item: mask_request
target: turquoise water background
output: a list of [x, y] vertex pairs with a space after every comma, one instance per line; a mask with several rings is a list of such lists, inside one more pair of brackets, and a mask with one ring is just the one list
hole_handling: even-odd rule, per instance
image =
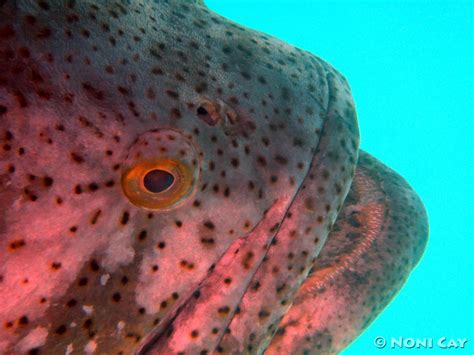
[[[474, 252], [473, 248], [474, 150], [474, 47], [474, 2], [446, 1], [279, 1], [206, 0], [207, 5], [216, 12], [246, 26], [263, 31], [316, 54], [332, 64], [347, 77], [351, 85], [357, 108], [361, 133], [361, 147], [403, 175], [420, 195], [427, 209], [430, 222], [430, 240], [423, 258], [400, 293], [364, 334], [345, 351], [344, 355], [405, 353], [450, 354], [474, 354], [473, 268]], [[432, 349], [377, 349], [373, 344], [375, 336], [415, 338], [433, 338], [435, 343]], [[441, 337], [469, 338], [465, 349], [439, 349], [435, 342]]]

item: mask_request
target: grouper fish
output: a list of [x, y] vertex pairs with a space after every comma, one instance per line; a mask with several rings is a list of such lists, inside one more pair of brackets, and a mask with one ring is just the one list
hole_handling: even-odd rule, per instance
[[400, 289], [424, 251], [428, 234], [427, 216], [420, 199], [402, 177], [360, 149], [357, 117], [348, 81], [328, 63], [314, 55], [268, 35], [241, 26], [212, 12], [201, 1], [183, 0], [61, 0], [1, 0], [0, 5], [0, 354], [327, 354], [340, 352], [372, 322]]

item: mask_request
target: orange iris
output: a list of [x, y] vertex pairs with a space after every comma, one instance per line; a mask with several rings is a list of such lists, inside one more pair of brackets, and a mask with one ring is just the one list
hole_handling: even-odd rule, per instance
[[[133, 204], [139, 207], [154, 210], [168, 210], [173, 208], [186, 199], [192, 192], [194, 183], [192, 171], [187, 165], [178, 160], [166, 158], [161, 158], [154, 160], [141, 162], [132, 167], [125, 172], [122, 177], [122, 185], [124, 193]], [[150, 176], [156, 171], [162, 171], [168, 178], [171, 174], [173, 178], [166, 181], [157, 181], [158, 187], [153, 190], [161, 192], [155, 192], [150, 189]], [[147, 176], [147, 186], [144, 184]]]

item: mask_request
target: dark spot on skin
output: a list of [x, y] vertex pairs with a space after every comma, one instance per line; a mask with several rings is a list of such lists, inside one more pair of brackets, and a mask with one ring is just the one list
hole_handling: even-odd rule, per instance
[[138, 236], [138, 240], [142, 241], [146, 239], [147, 235], [147, 231], [146, 230], [142, 230], [139, 234]]
[[10, 249], [14, 250], [17, 249], [24, 247], [26, 244], [26, 243], [23, 239], [19, 239], [19, 240], [12, 241], [9, 245]]
[[113, 301], [116, 302], [120, 302], [121, 298], [121, 294], [118, 292], [117, 292], [113, 294], [112, 297]]
[[322, 175], [322, 177], [326, 180], [329, 178], [330, 174], [328, 170], [323, 170]]
[[71, 308], [77, 305], [77, 301], [74, 299], [70, 299], [66, 304], [67, 306]]
[[18, 323], [21, 325], [27, 325], [29, 322], [29, 320], [27, 316], [23, 316], [19, 319]]
[[288, 162], [288, 161], [285, 157], [278, 155], [276, 156], [275, 157], [275, 161], [280, 164], [282, 165], [286, 165]]
[[122, 221], [120, 221], [122, 225], [126, 225], [128, 223], [129, 219], [129, 212], [125, 211], [122, 215], [121, 220]]
[[42, 9], [46, 11], [48, 11], [50, 8], [49, 4], [45, 1], [38, 1], [38, 6]]
[[99, 188], [98, 184], [96, 183], [90, 183], [88, 186], [89, 190], [92, 192], [94, 192], [98, 190]]
[[50, 176], [45, 176], [43, 179], [43, 183], [45, 187], [50, 187], [52, 186], [54, 182], [53, 178], [49, 177]]
[[176, 92], [171, 90], [167, 90], [166, 92], [168, 96], [174, 99], [178, 99], [179, 98], [179, 94]]
[[76, 194], [80, 194], [84, 191], [82, 191], [82, 187], [80, 185], [76, 185], [74, 190]]
[[214, 238], [207, 238], [203, 237], [202, 239], [201, 237], [201, 242], [204, 244], [209, 245], [213, 245], [215, 242]]
[[230, 312], [230, 308], [228, 306], [225, 306], [218, 308], [218, 313], [221, 315], [226, 315]]
[[102, 211], [100, 210], [99, 210], [95, 212], [91, 219], [90, 223], [93, 225], [95, 225], [97, 223]]
[[254, 253], [250, 251], [248, 251], [242, 261], [242, 265], [243, 265], [245, 269], [249, 269], [251, 266], [252, 261], [254, 257]]
[[259, 281], [257, 281], [252, 285], [251, 289], [255, 291], [257, 291], [260, 287], [261, 285]]
[[189, 262], [185, 260], [181, 260], [180, 262], [180, 266], [187, 269], [188, 270], [193, 270], [194, 268], [194, 263]]
[[266, 318], [271, 314], [267, 311], [262, 309], [262, 310], [259, 311], [258, 316], [261, 319]]
[[358, 218], [357, 213], [352, 213], [349, 217], [348, 221], [351, 226], [356, 227], [356, 228], [361, 227], [362, 224], [359, 222]]
[[206, 221], [205, 223], [204, 221], [204, 226], [209, 229], [212, 230], [216, 229], [215, 228], [215, 226], [212, 221]]
[[84, 162], [84, 158], [80, 155], [78, 153], [72, 152], [71, 153], [71, 157], [73, 161], [79, 164], [83, 163]]
[[90, 262], [90, 268], [93, 272], [97, 272], [99, 269], [100, 268], [97, 261], [94, 259], [93, 258]]
[[110, 180], [106, 182], [105, 185], [107, 187], [113, 187], [115, 183], [114, 182], [113, 180]]
[[83, 328], [88, 329], [92, 327], [92, 319], [89, 318], [85, 320], [83, 324]]
[[53, 262], [51, 265], [52, 269], [55, 270], [59, 270], [61, 267], [62, 266], [60, 262]]
[[361, 235], [359, 233], [349, 232], [346, 234], [346, 238], [352, 241], [357, 240]]
[[258, 156], [257, 159], [257, 163], [261, 166], [266, 166], [267, 163], [265, 158], [262, 156]]
[[65, 333], [67, 329], [65, 325], [63, 325], [59, 326], [58, 328], [56, 328], [55, 332], [57, 335], [61, 335]]

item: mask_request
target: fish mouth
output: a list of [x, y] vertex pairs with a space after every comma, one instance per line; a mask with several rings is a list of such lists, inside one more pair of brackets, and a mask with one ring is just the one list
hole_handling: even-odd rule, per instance
[[[207, 323], [201, 314], [209, 314], [206, 310], [211, 308], [213, 309], [223, 302], [230, 305], [231, 311], [221, 320], [222, 324], [221, 329], [226, 329], [234, 316], [237, 307], [248, 288], [252, 279], [267, 253], [273, 239], [278, 232], [285, 218], [292, 200], [292, 196], [286, 196], [275, 200], [269, 209], [265, 211], [264, 215], [251, 231], [235, 240], [215, 264], [211, 265], [206, 276], [201, 280], [197, 286], [188, 291], [179, 303], [165, 316], [160, 323], [145, 336], [135, 351], [135, 355], [142, 355], [150, 353], [167, 353], [167, 344], [175, 331], [176, 334], [181, 329], [175, 329], [174, 324], [179, 323], [179, 328], [188, 329], [187, 325]], [[214, 334], [210, 346], [214, 348], [218, 345], [224, 335], [224, 331], [219, 334]], [[223, 292], [224, 279], [229, 273], [233, 275], [232, 287], [226, 287], [226, 292]]]

